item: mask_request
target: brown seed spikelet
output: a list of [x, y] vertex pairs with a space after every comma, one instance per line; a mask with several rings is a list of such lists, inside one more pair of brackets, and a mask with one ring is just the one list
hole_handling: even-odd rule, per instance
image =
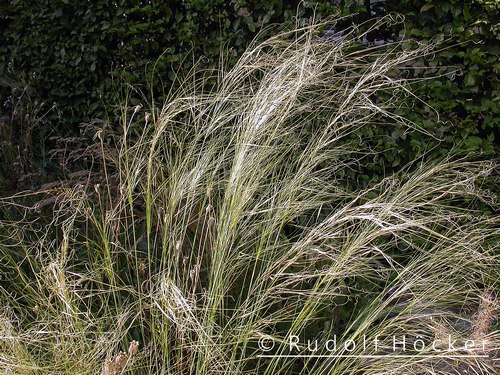
[[128, 358], [126, 353], [122, 351], [112, 360], [107, 359], [105, 362], [104, 369], [104, 375], [116, 375], [122, 372], [122, 371], [127, 363]]
[[128, 353], [129, 357], [131, 357], [138, 353], [139, 342], [135, 340], [133, 340], [130, 344], [128, 349]]
[[496, 309], [497, 301], [491, 293], [483, 293], [481, 296], [481, 301], [479, 306], [478, 311], [473, 322], [472, 335], [474, 339], [479, 339], [483, 338], [488, 335], [491, 327], [496, 318]]

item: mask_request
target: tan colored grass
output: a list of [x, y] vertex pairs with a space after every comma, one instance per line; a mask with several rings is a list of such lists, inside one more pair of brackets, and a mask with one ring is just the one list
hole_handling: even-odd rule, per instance
[[[1, 270], [13, 276], [9, 284], [0, 288], [1, 299], [10, 307], [0, 316], [0, 371], [22, 374], [300, 374], [380, 374], [392, 370], [396, 373], [451, 373], [468, 368], [483, 374], [494, 373], [495, 350], [488, 350], [485, 358], [397, 357], [263, 358], [257, 342], [263, 337], [275, 340], [275, 354], [290, 354], [286, 344], [294, 334], [300, 337], [298, 354], [307, 355], [307, 340], [326, 340], [336, 333], [341, 341], [406, 335], [411, 346], [419, 336], [427, 341], [441, 336], [435, 322], [442, 323], [459, 339], [487, 335], [491, 348], [498, 348], [500, 337], [493, 327], [493, 303], [485, 292], [498, 288], [498, 218], [478, 211], [478, 202], [493, 212], [498, 206], [481, 186], [496, 167], [494, 163], [454, 157], [424, 160], [365, 188], [347, 186], [345, 174], [361, 165], [371, 150], [359, 150], [355, 141], [360, 130], [390, 124], [412, 132], [423, 129], [391, 112], [400, 95], [409, 89], [399, 72], [412, 60], [427, 53], [428, 47], [410, 51], [404, 43], [370, 48], [355, 47], [354, 32], [335, 42], [319, 41], [326, 23], [297, 28], [250, 47], [234, 68], [217, 72], [217, 88], [204, 92], [205, 78], [190, 77], [178, 92], [173, 93], [162, 107], [124, 109], [118, 142], [107, 144], [110, 128], [98, 129], [90, 153], [96, 165], [83, 185], [81, 179], [58, 190], [50, 220], [38, 217], [25, 201], [27, 196], [48, 200], [52, 190], [1, 199], [5, 218], [0, 221]], [[460, 326], [481, 294], [482, 301], [472, 330]], [[380, 351], [339, 349], [338, 354], [388, 354], [391, 345], [384, 343]], [[328, 355], [324, 348], [315, 354]]]

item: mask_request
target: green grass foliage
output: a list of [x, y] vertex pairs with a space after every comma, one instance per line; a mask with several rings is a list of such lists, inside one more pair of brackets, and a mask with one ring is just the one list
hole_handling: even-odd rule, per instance
[[[360, 150], [357, 134], [388, 121], [401, 132], [419, 132], [422, 138], [437, 137], [423, 126], [396, 114], [398, 97], [408, 92], [409, 84], [398, 73], [431, 50], [425, 46], [415, 50], [404, 43], [359, 48], [354, 30], [336, 41], [321, 41], [322, 31], [329, 23], [296, 28], [268, 39], [261, 44], [252, 43], [232, 69], [225, 66], [210, 73], [189, 76], [161, 105], [123, 107], [119, 131], [102, 121], [87, 125], [94, 141], [80, 151], [68, 150], [73, 158], [87, 158], [88, 168], [68, 176], [68, 180], [0, 200], [0, 283], [0, 371], [7, 374], [369, 374], [409, 373], [449, 374], [467, 371], [482, 374], [495, 374], [500, 338], [497, 324], [499, 261], [497, 201], [484, 187], [497, 166], [490, 161], [470, 161], [464, 157], [421, 158], [365, 188], [349, 184], [345, 175], [362, 170], [368, 150]], [[339, 342], [357, 341], [356, 348], [339, 345], [333, 358], [324, 343], [337, 336]], [[380, 340], [379, 348], [360, 346], [364, 337], [369, 342]], [[217, 83], [212, 90], [205, 90], [207, 78]], [[392, 336], [399, 341], [406, 340], [393, 351]], [[318, 350], [311, 352], [311, 342], [319, 341]]]

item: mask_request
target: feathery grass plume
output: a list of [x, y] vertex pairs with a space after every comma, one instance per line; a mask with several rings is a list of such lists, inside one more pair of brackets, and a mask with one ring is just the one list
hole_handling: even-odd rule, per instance
[[[0, 290], [7, 311], [1, 315], [0, 370], [20, 374], [48, 373], [221, 374], [322, 374], [451, 373], [472, 369], [477, 373], [494, 374], [494, 355], [500, 339], [485, 304], [476, 320], [489, 323], [471, 326], [479, 296], [498, 287], [498, 217], [476, 209], [497, 210], [497, 204], [481, 186], [495, 167], [493, 163], [454, 158], [419, 162], [365, 188], [355, 187], [346, 179], [347, 171], [358, 170], [371, 150], [357, 150], [355, 141], [362, 128], [390, 125], [421, 132], [417, 125], [390, 112], [408, 86], [401, 73], [410, 61], [427, 53], [429, 46], [412, 51], [403, 43], [374, 46], [359, 46], [355, 30], [331, 41], [320, 38], [328, 22], [290, 30], [250, 47], [232, 69], [218, 72], [217, 86], [209, 92], [203, 87], [207, 77], [194, 75], [159, 108], [151, 107], [144, 119], [140, 106], [123, 112], [121, 137], [115, 142], [105, 142], [109, 129], [96, 133], [92, 156], [100, 149], [99, 171], [104, 181], [95, 183], [90, 173], [86, 184], [59, 188], [48, 223], [31, 212], [22, 195], [1, 199], [4, 218], [0, 223], [1, 272], [10, 276]], [[468, 342], [480, 331], [488, 334], [488, 350], [481, 351]], [[52, 196], [50, 189], [32, 195]], [[378, 22], [394, 22], [391, 17]]]

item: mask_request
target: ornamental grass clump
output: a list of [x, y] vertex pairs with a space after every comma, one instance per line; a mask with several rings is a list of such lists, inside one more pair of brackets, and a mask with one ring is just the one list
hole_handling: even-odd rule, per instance
[[[251, 46], [232, 69], [192, 76], [160, 107], [124, 109], [119, 136], [103, 123], [84, 152], [94, 163], [80, 179], [1, 199], [0, 246], [2, 279], [0, 322], [0, 370], [15, 374], [332, 374], [453, 373], [466, 370], [493, 375], [500, 341], [495, 312], [499, 272], [497, 203], [484, 187], [495, 167], [494, 163], [450, 156], [436, 161], [429, 155], [365, 187], [355, 186], [349, 176], [361, 172], [372, 150], [359, 148], [359, 138], [366, 130], [389, 126], [423, 133], [418, 125], [394, 114], [400, 96], [409, 93], [402, 73], [415, 58], [429, 53], [430, 47], [411, 49], [403, 42], [380, 46], [363, 46], [355, 30], [330, 40], [320, 37], [328, 22], [287, 31]], [[204, 84], [215, 77], [218, 82], [209, 91]], [[29, 199], [51, 204], [27, 205]]]

